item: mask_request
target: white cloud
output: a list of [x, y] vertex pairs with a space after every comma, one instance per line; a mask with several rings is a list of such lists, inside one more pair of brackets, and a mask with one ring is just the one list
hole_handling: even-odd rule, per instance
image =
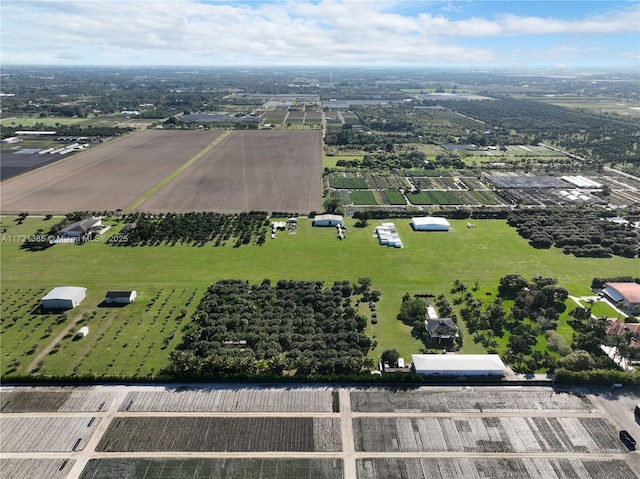
[[[93, 63], [120, 64], [135, 58], [147, 63], [170, 64], [278, 63], [283, 64], [391, 63], [482, 64], [495, 62], [505, 55], [505, 42], [499, 38], [512, 36], [585, 35], [615, 35], [639, 32], [640, 10], [635, 3], [625, 8], [602, 15], [572, 21], [548, 17], [528, 17], [506, 14], [491, 18], [472, 17], [455, 21], [443, 15], [427, 12], [412, 16], [395, 13], [393, 1], [325, 0], [318, 2], [290, 0], [285, 2], [232, 4], [218, 3], [200, 3], [194, 0], [79, 1], [42, 0], [38, 1], [3, 1], [2, 62], [14, 63], [45, 62], [54, 58], [71, 60], [73, 55]], [[447, 6], [424, 3], [424, 7], [442, 11]]]

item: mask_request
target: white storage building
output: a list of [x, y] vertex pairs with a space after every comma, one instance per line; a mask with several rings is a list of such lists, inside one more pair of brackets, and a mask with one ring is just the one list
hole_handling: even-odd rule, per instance
[[325, 214], [320, 215], [316, 215], [312, 223], [313, 226], [332, 226], [343, 225], [343, 218], [341, 215]]
[[444, 218], [438, 217], [414, 217], [411, 221], [411, 226], [414, 230], [419, 231], [447, 231], [450, 229], [450, 225], [448, 221]]
[[502, 377], [506, 370], [506, 366], [497, 354], [413, 354], [412, 359], [416, 373], [428, 376], [443, 376], [450, 377], [473, 376], [481, 376]]
[[70, 286], [65, 286], [61, 287], [56, 287], [41, 299], [41, 307], [46, 310], [51, 309], [73, 309], [86, 297], [86, 288]]

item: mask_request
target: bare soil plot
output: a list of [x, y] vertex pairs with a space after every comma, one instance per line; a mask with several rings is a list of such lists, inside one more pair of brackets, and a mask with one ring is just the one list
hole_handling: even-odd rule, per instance
[[2, 477], [6, 479], [31, 479], [35, 478], [58, 479], [65, 479], [75, 462], [73, 459], [0, 459], [0, 469]]
[[110, 142], [81, 154], [51, 164], [3, 182], [1, 194], [3, 213], [16, 212], [45, 213], [65, 213], [84, 210], [97, 211], [124, 209], [217, 138], [223, 131], [202, 131], [198, 130], [180, 131], [147, 130]]
[[123, 402], [120, 411], [133, 412], [329, 412], [333, 412], [333, 395], [338, 393], [327, 390], [265, 389], [252, 388], [204, 390], [142, 391], [129, 393]]
[[351, 396], [351, 404], [353, 412], [372, 413], [380, 412], [448, 413], [524, 413], [528, 411], [580, 413], [593, 413], [597, 409], [586, 397], [548, 390], [541, 391], [523, 390], [508, 391], [502, 388], [497, 394], [495, 388], [479, 388], [471, 390], [448, 390], [437, 391], [425, 390], [413, 391], [391, 390], [386, 391], [378, 389], [363, 391], [352, 391]]
[[15, 452], [68, 452], [82, 450], [98, 425], [101, 419], [92, 417], [0, 417], [0, 452], [4, 453]]
[[410, 417], [398, 418], [360, 417], [353, 420], [356, 451], [375, 452], [443, 452], [494, 453], [619, 453], [625, 452], [622, 442], [618, 438], [618, 433], [608, 421], [602, 418], [490, 417]]
[[213, 211], [223, 213], [234, 213], [246, 211], [279, 211], [305, 213], [321, 209], [321, 188], [320, 181], [322, 170], [321, 143], [323, 134], [319, 131], [297, 131], [262, 130], [258, 131], [235, 131], [183, 172], [160, 191], [142, 204], [137, 210], [151, 212], [166, 212]]
[[104, 392], [103, 393], [73, 390], [59, 391], [39, 391], [26, 389], [28, 390], [12, 391], [3, 392], [0, 403], [0, 413], [53, 412], [97, 412], [107, 409], [111, 399], [111, 394]]
[[473, 479], [496, 478], [542, 479], [576, 478], [585, 479], [624, 479], [637, 477], [625, 461], [612, 459], [607, 460], [539, 458], [376, 458], [357, 460], [358, 479], [380, 479], [384, 478], [405, 479], [443, 479], [458, 478]]
[[280, 417], [179, 417], [115, 417], [95, 450], [105, 452], [161, 452], [184, 451], [200, 452], [211, 451], [245, 452], [266, 451], [311, 452], [332, 452], [341, 450], [340, 418]]
[[317, 459], [297, 458], [275, 459], [254, 458], [240, 459], [121, 459], [100, 459], [90, 460], [79, 479], [164, 479], [168, 478], [179, 479], [291, 479], [343, 479], [343, 470], [342, 459]]

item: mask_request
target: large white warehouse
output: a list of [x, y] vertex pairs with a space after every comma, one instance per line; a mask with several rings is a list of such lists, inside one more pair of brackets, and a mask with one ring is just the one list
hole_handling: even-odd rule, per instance
[[65, 286], [61, 287], [56, 287], [41, 299], [41, 307], [46, 310], [51, 309], [73, 309], [86, 297], [86, 288], [70, 286]]
[[419, 231], [447, 231], [450, 229], [450, 225], [448, 221], [444, 218], [438, 217], [414, 217], [411, 221], [411, 226], [414, 230]]
[[429, 376], [446, 376], [450, 377], [467, 376], [485, 376], [502, 377], [506, 369], [505, 365], [497, 354], [414, 354], [412, 359], [415, 370], [418, 374]]

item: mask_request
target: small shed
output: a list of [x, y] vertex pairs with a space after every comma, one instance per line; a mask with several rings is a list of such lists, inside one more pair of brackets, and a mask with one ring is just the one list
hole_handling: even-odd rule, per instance
[[89, 334], [89, 328], [86, 326], [84, 326], [78, 331], [76, 336], [79, 338], [83, 338]]
[[411, 227], [416, 231], [447, 231], [450, 229], [450, 225], [448, 221], [444, 218], [440, 217], [414, 217], [411, 221]]
[[129, 304], [133, 302], [137, 296], [137, 292], [134, 290], [112, 290], [107, 292], [105, 299], [106, 304]]
[[86, 288], [70, 286], [64, 286], [62, 287], [55, 287], [46, 295], [41, 300], [41, 307], [46, 310], [57, 309], [73, 309], [86, 297]]
[[313, 221], [312, 225], [320, 227], [325, 226], [332, 226], [343, 225], [343, 218], [341, 215], [325, 214], [320, 215], [316, 215]]

